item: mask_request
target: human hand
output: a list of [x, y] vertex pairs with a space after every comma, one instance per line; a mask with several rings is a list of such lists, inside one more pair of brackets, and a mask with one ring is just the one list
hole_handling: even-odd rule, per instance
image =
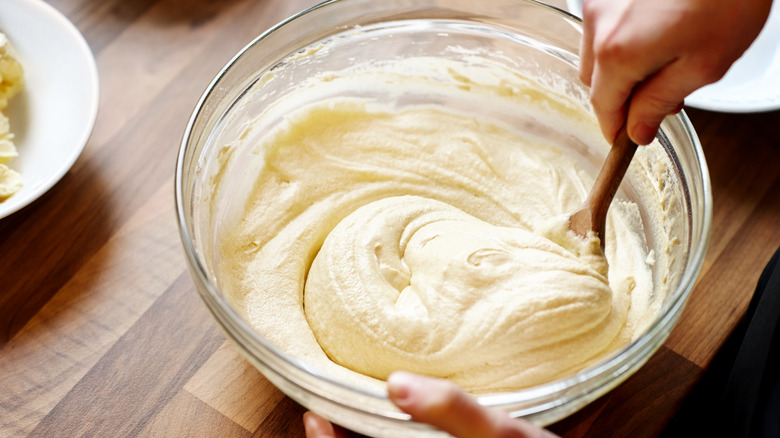
[[[396, 372], [388, 378], [388, 396], [392, 402], [418, 422], [427, 423], [458, 438], [486, 438], [490, 437], [517, 438], [552, 438], [556, 435], [525, 421], [511, 418], [502, 411], [481, 406], [477, 401], [454, 384], [446, 380], [425, 377], [405, 372]], [[304, 416], [304, 422], [307, 438], [345, 438], [349, 436], [348, 432], [330, 423], [318, 415], [308, 412]]]
[[757, 37], [768, 16], [772, 0], [584, 0], [583, 9], [584, 30], [581, 48], [580, 80], [591, 88], [591, 101], [605, 137], [612, 143], [621, 125], [626, 122], [630, 137], [638, 144], [647, 144], [653, 140], [664, 117], [681, 109], [686, 96], [702, 86], [719, 80]]

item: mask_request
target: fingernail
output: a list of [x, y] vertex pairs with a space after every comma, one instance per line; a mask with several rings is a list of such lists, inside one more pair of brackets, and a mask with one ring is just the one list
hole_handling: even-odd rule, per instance
[[634, 127], [631, 137], [639, 144], [645, 145], [650, 143], [654, 140], [657, 133], [657, 127], [653, 127], [643, 122], [638, 122]]
[[399, 371], [390, 375], [387, 380], [388, 397], [397, 404], [402, 403], [407, 400], [415, 383], [416, 377], [412, 374], [407, 372]]
[[305, 412], [303, 416], [304, 429], [307, 433], [307, 435], [313, 433], [317, 428], [317, 423], [316, 418], [314, 418], [310, 412]]

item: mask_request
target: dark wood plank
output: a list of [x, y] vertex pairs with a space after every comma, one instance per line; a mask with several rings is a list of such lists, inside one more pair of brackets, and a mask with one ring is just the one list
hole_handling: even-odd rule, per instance
[[173, 218], [169, 211], [170, 189], [166, 187], [160, 189], [92, 258], [79, 269], [77, 274], [60, 289], [19, 333], [0, 349], [0, 435], [26, 435], [150, 307], [154, 305], [157, 298], [186, 270]]
[[32, 432], [32, 436], [134, 436], [140, 433], [175, 396], [198, 369], [222, 343], [224, 339], [197, 296], [188, 275], [183, 275], [160, 298], [156, 304], [124, 335], [39, 424]]
[[159, 1], [153, 0], [135, 0], [131, 1], [117, 0], [86, 0], [75, 2], [67, 0], [48, 0], [49, 3], [72, 21], [84, 36], [96, 56], [135, 20], [145, 13]]
[[[661, 347], [642, 368], [619, 387], [572, 416], [553, 425], [549, 429], [564, 437], [656, 437], [671, 419], [673, 413], [682, 403], [682, 399], [691, 389], [691, 384], [701, 376], [702, 369], [668, 348]], [[658, 414], [665, 411], [663, 416]]]
[[[760, 200], [761, 208], [757, 208], [726, 246], [706, 274], [699, 279], [681, 319], [667, 342], [668, 346], [701, 366], [706, 366], [743, 314], [746, 309], [762, 270], [780, 244], [780, 176], [776, 176], [774, 183]], [[706, 333], [706, 336], [692, 336], [691, 333]]]
[[279, 403], [285, 396], [251, 364], [243, 358], [234, 346], [226, 341], [197, 372], [184, 388], [193, 395], [248, 431], [255, 431], [260, 425], [276, 408]]
[[185, 438], [209, 438], [213, 437], [228, 438], [250, 438], [251, 433], [200, 400], [185, 391], [181, 391], [168, 403], [164, 406], [161, 412], [139, 433], [138, 438], [180, 437]]
[[254, 433], [253, 438], [293, 437], [303, 437], [305, 432], [303, 426], [302, 417], [305, 409], [290, 398], [285, 397]]
[[698, 110], [687, 110], [694, 126], [700, 137], [711, 177], [713, 198], [713, 230], [707, 259], [702, 273], [705, 275], [711, 264], [737, 234], [741, 225], [756, 208], [765, 207], [760, 201], [780, 173], [780, 150], [777, 146], [780, 142], [780, 134], [775, 127], [780, 126], [780, 111], [748, 115], [716, 113]]

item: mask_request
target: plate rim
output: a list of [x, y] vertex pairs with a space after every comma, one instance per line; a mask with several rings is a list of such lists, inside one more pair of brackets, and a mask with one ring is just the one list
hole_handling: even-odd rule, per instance
[[[10, 4], [10, 9], [18, 9], [40, 18], [58, 29], [54, 35], [67, 37], [68, 42], [80, 56], [76, 61], [80, 62], [87, 73], [83, 78], [84, 84], [90, 95], [84, 97], [87, 110], [84, 117], [85, 122], [77, 135], [68, 141], [69, 153], [63, 154], [60, 166], [55, 171], [37, 181], [37, 186], [29, 191], [24, 191], [24, 186], [20, 191], [0, 203], [0, 220], [28, 206], [50, 190], [53, 186], [57, 184], [72, 167], [83, 151], [93, 131], [98, 112], [100, 95], [99, 76], [95, 57], [85, 38], [78, 29], [69, 19], [53, 6], [42, 0], [3, 0], [7, 8]], [[12, 45], [19, 36], [7, 35]]]

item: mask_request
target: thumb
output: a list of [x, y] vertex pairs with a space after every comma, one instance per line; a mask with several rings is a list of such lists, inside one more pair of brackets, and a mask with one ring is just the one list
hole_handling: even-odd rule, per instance
[[554, 437], [554, 435], [525, 421], [512, 419], [501, 411], [484, 407], [453, 383], [446, 380], [425, 377], [405, 372], [395, 372], [387, 379], [389, 398], [402, 410], [410, 414], [415, 421], [426, 423], [459, 438], [482, 438], [499, 436], [509, 438], [529, 438]]

